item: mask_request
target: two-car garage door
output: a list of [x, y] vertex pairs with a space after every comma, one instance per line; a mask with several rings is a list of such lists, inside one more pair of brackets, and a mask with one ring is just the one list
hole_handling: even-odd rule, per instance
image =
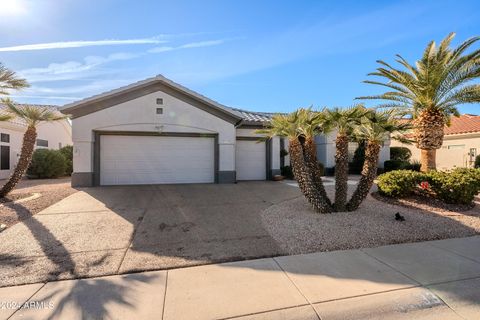
[[213, 183], [215, 179], [215, 163], [214, 146], [215, 138], [209, 137], [148, 136], [105, 135], [100, 135], [100, 185], [153, 184], [196, 183]]

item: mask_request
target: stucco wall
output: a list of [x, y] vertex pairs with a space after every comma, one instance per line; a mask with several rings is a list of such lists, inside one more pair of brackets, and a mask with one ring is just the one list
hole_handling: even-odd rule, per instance
[[[455, 167], [469, 167], [473, 166], [474, 157], [470, 157], [471, 149], [475, 149], [477, 155], [480, 154], [480, 134], [476, 133], [477, 134], [457, 135], [451, 135], [445, 136], [443, 144], [441, 148], [437, 150], [437, 154], [436, 158], [437, 164], [437, 169], [442, 170], [451, 169]], [[393, 140], [392, 146], [401, 146], [409, 148], [412, 152], [412, 160], [420, 161], [420, 150], [414, 145], [405, 145]]]
[[[143, 131], [209, 133], [218, 133], [219, 151], [219, 171], [235, 171], [235, 130], [234, 125], [168, 94], [158, 91], [78, 118], [73, 119], [74, 167], [74, 173], [93, 173], [93, 156], [94, 130], [111, 131]], [[163, 105], [156, 105], [157, 98], [163, 98]], [[163, 114], [156, 114], [156, 108], [163, 107]]]

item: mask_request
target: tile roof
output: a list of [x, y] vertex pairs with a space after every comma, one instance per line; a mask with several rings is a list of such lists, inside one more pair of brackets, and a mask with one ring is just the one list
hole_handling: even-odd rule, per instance
[[240, 116], [244, 121], [252, 123], [264, 123], [270, 121], [272, 117], [276, 113], [258, 112], [249, 111], [245, 110], [236, 108], [231, 108], [231, 110]]
[[445, 134], [448, 135], [458, 134], [473, 133], [480, 132], [480, 115], [464, 114], [459, 117], [451, 117], [451, 126], [445, 126]]

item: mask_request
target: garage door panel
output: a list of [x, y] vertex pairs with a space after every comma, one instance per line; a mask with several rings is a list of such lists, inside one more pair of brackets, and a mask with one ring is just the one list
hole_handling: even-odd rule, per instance
[[186, 183], [214, 183], [214, 139], [206, 137], [123, 136], [102, 135], [100, 146], [100, 183], [104, 185], [127, 184], [163, 184]]
[[265, 143], [258, 143], [257, 141], [247, 140], [237, 140], [236, 145], [236, 172], [237, 180], [266, 180], [266, 148]]

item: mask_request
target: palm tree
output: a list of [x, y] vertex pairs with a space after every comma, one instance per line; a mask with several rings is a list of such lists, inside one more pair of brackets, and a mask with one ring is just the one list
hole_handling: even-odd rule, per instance
[[332, 211], [331, 203], [327, 196], [321, 177], [318, 171], [318, 165], [316, 157], [314, 138], [321, 130], [320, 126], [322, 114], [314, 112], [310, 109], [305, 109], [301, 108], [287, 115], [276, 115], [272, 118], [268, 127], [256, 131], [256, 133], [263, 134], [267, 139], [275, 136], [286, 137], [289, 139], [289, 151], [292, 168], [295, 177], [299, 185], [300, 189], [314, 209], [319, 212], [326, 213]]
[[6, 113], [18, 118], [26, 124], [27, 128], [26, 132], [24, 133], [21, 152], [19, 160], [12, 174], [0, 191], [0, 197], [5, 197], [16, 185], [22, 178], [30, 164], [34, 149], [37, 135], [36, 130], [37, 125], [42, 122], [48, 122], [61, 120], [66, 118], [66, 116], [61, 114], [57, 111], [49, 107], [39, 107], [27, 105], [16, 105], [9, 99], [3, 99], [2, 102], [6, 108]]
[[1, 63], [0, 64], [0, 95], [9, 95], [9, 91], [7, 90], [19, 90], [24, 88], [29, 87], [29, 85], [25, 79], [18, 78], [16, 74], [12, 71], [8, 69]]
[[410, 142], [403, 134], [407, 132], [412, 127], [409, 123], [400, 120], [406, 114], [396, 109], [380, 110], [369, 109], [362, 118], [360, 124], [355, 129], [353, 133], [357, 139], [366, 141], [365, 156], [365, 161], [362, 171], [362, 175], [356, 189], [346, 207], [348, 211], [353, 211], [357, 209], [361, 203], [366, 197], [373, 184], [377, 171], [378, 160], [381, 147], [384, 142], [390, 138], [406, 143]]
[[342, 108], [326, 109], [325, 110], [324, 134], [336, 129], [337, 134], [335, 141], [336, 146], [335, 161], [335, 194], [334, 207], [336, 211], [344, 211], [347, 200], [348, 183], [348, 146], [353, 131], [356, 125], [358, 125], [361, 118], [363, 116], [364, 110], [363, 106], [357, 105], [350, 108], [340, 109]]
[[409, 64], [402, 56], [398, 55], [396, 61], [404, 68], [400, 70], [381, 60], [377, 61], [381, 66], [374, 72], [368, 75], [384, 78], [385, 82], [368, 80], [363, 82], [388, 87], [391, 91], [379, 95], [360, 97], [356, 99], [380, 99], [390, 101], [383, 106], [386, 107], [405, 108], [413, 117], [415, 144], [421, 151], [421, 171], [427, 171], [436, 168], [436, 150], [442, 146], [444, 134], [444, 126], [449, 124], [450, 116], [460, 116], [457, 108], [458, 104], [475, 103], [480, 102], [480, 84], [471, 84], [471, 81], [480, 78], [480, 48], [468, 54], [464, 52], [480, 39], [480, 37], [474, 37], [467, 40], [454, 49], [449, 47], [456, 33], [450, 33], [437, 47], [434, 41], [430, 42], [424, 51], [422, 58], [413, 65]]

